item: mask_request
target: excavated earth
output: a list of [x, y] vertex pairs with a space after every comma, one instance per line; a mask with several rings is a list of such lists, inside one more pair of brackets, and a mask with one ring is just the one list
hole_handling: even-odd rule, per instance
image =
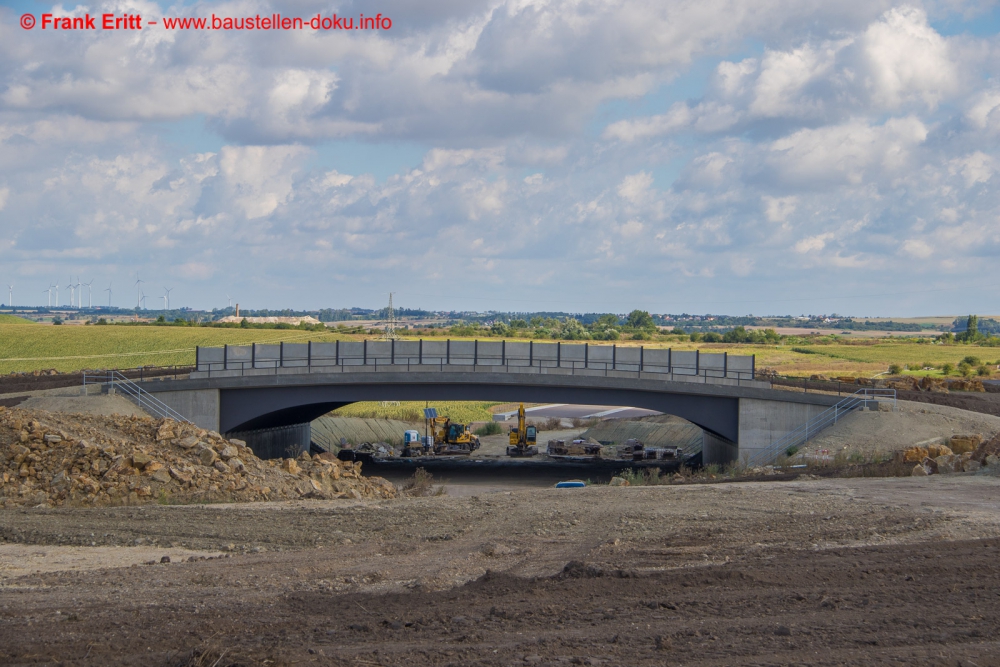
[[462, 497], [317, 500], [172, 506], [14, 508], [0, 511], [0, 664], [7, 665], [511, 665], [872, 665], [993, 665], [1000, 656], [1000, 479], [986, 473], [913, 478], [800, 480], [731, 484], [515, 490]]

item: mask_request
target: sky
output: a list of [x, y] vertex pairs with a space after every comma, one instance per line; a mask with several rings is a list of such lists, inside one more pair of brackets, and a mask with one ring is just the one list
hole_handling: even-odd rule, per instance
[[[23, 305], [46, 305], [49, 285], [60, 284], [60, 303], [69, 302], [68, 283], [92, 282], [93, 303], [130, 306], [142, 289], [147, 309], [159, 307], [169, 286], [171, 307], [292, 308], [382, 307], [392, 291], [397, 307], [461, 310], [763, 314], [841, 313], [859, 316], [1000, 313], [1000, 151], [1000, 10], [995, 2], [854, 0], [467, 0], [159, 2], [140, 0], [64, 4], [19, 0], [0, 4], [0, 301]], [[272, 16], [389, 16], [392, 27], [378, 30], [168, 30], [163, 18]], [[99, 17], [106, 13], [158, 22], [134, 30], [44, 30], [41, 17]], [[21, 27], [24, 13], [37, 19], [32, 30]]]

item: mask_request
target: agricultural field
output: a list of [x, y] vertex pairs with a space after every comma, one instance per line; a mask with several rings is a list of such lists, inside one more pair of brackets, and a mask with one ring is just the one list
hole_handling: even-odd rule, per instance
[[[384, 402], [358, 402], [338, 409], [329, 414], [338, 417], [346, 417], [388, 419], [410, 422], [424, 422], [423, 409], [429, 405], [423, 401], [388, 401]], [[469, 401], [433, 402], [428, 406], [438, 408], [438, 415], [450, 417], [453, 421], [467, 424], [471, 422], [492, 420], [491, 408], [500, 404], [493, 402]]]
[[0, 314], [0, 325], [24, 325], [33, 324], [33, 322], [23, 318], [8, 314]]
[[49, 369], [67, 372], [96, 368], [131, 368], [142, 366], [190, 365], [195, 362], [195, 346], [243, 345], [253, 343], [302, 342], [308, 341], [325, 342], [355, 337], [342, 334], [293, 330], [190, 327], [124, 326], [79, 326], [25, 325], [0, 323], [0, 373]]
[[[9, 316], [0, 316], [0, 373], [52, 369], [66, 372], [92, 368], [131, 368], [139, 366], [187, 365], [194, 362], [195, 347], [263, 343], [348, 340], [361, 340], [363, 336], [343, 333], [290, 330], [193, 327], [117, 326], [61, 326], [39, 325]], [[919, 343], [908, 339], [848, 340], [816, 336], [817, 340], [792, 339], [779, 345], [644, 341], [622, 341], [619, 346], [639, 346], [747, 355], [756, 354], [758, 368], [773, 368], [782, 374], [802, 376], [812, 374], [869, 376], [886, 371], [890, 364], [939, 366], [947, 362], [955, 366], [968, 354], [977, 357], [987, 364], [998, 364], [1000, 348], [955, 344]], [[423, 406], [414, 405], [388, 414], [380, 408], [377, 413], [353, 414], [344, 416], [372, 416], [408, 419]], [[482, 412], [471, 412], [474, 420], [490, 419]]]

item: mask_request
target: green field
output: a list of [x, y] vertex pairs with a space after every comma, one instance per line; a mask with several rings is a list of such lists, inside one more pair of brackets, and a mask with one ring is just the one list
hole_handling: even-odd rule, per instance
[[[423, 411], [428, 404], [422, 401], [357, 402], [340, 408], [331, 413], [333, 416], [389, 419], [412, 422], [424, 422]], [[492, 414], [488, 408], [499, 404], [495, 402], [465, 401], [431, 402], [430, 407], [437, 408], [439, 415], [450, 417], [453, 421], [465, 424], [476, 421], [492, 421]]]
[[35, 324], [31, 321], [23, 318], [8, 314], [0, 314], [0, 325], [18, 325]]
[[99, 368], [131, 368], [143, 366], [194, 365], [196, 346], [243, 345], [253, 343], [302, 342], [328, 342], [352, 337], [330, 333], [293, 330], [187, 327], [127, 326], [64, 326], [41, 325], [29, 326], [0, 324], [0, 373], [41, 369], [54, 369], [65, 372]]
[[[65, 371], [100, 368], [131, 368], [142, 366], [188, 365], [194, 363], [195, 347], [263, 343], [350, 340], [359, 340], [362, 336], [295, 330], [222, 328], [200, 327], [33, 325], [17, 317], [22, 324], [0, 323], [0, 373], [46, 369]], [[646, 347], [725, 352], [736, 355], [757, 355], [757, 368], [772, 367], [782, 374], [797, 375], [821, 374], [870, 376], [887, 370], [889, 364], [958, 364], [967, 354], [978, 357], [988, 364], [996, 364], [1000, 358], [1000, 348], [957, 344], [921, 344], [908, 340], [872, 340], [861, 342], [789, 342], [779, 345], [645, 342]], [[376, 414], [350, 414], [354, 416], [398, 417], [423, 406], [415, 405], [393, 414], [381, 410]], [[465, 421], [489, 419], [484, 411], [474, 412], [458, 418]], [[619, 346], [633, 346], [641, 343], [627, 342]]]

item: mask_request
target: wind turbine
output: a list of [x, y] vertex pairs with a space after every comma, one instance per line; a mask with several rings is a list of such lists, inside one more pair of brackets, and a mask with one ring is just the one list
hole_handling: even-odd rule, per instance
[[165, 310], [169, 310], [169, 295], [173, 288], [168, 288], [164, 287], [165, 291], [164, 300], [165, 306]]
[[139, 307], [138, 305], [137, 308], [142, 307], [140, 308], [145, 309], [144, 302], [146, 298], [146, 295], [142, 292], [140, 287]]
[[139, 275], [137, 271], [137, 278], [135, 284], [137, 288], [137, 309], [141, 308], [142, 294], [140, 285], [144, 282], [139, 279]]
[[[94, 281], [93, 279], [88, 283], [82, 285], [88, 287], [88, 309], [92, 309], [92, 284]], [[82, 306], [82, 294], [81, 296], [81, 308]]]
[[58, 283], [54, 285], [55, 293], [55, 302], [57, 307], [58, 307], [59, 297], [59, 287]]
[[51, 294], [52, 290], [50, 285], [50, 287], [42, 291], [48, 295], [47, 303], [47, 307], [51, 307]]
[[109, 282], [109, 287], [104, 290], [108, 292], [109, 299], [108, 304], [109, 309], [112, 305], [111, 301], [112, 297], [112, 282]]
[[75, 307], [76, 304], [74, 296], [74, 290], [75, 286], [72, 282], [72, 277], [69, 282], [68, 287], [71, 291], [70, 302], [70, 308]]
[[10, 284], [9, 286], [8, 284], [9, 293], [8, 306], [13, 306], [12, 301], [12, 290], [14, 285]]
[[233, 303], [232, 302], [232, 298], [227, 294], [228, 303], [228, 307], [231, 308], [232, 308]]

